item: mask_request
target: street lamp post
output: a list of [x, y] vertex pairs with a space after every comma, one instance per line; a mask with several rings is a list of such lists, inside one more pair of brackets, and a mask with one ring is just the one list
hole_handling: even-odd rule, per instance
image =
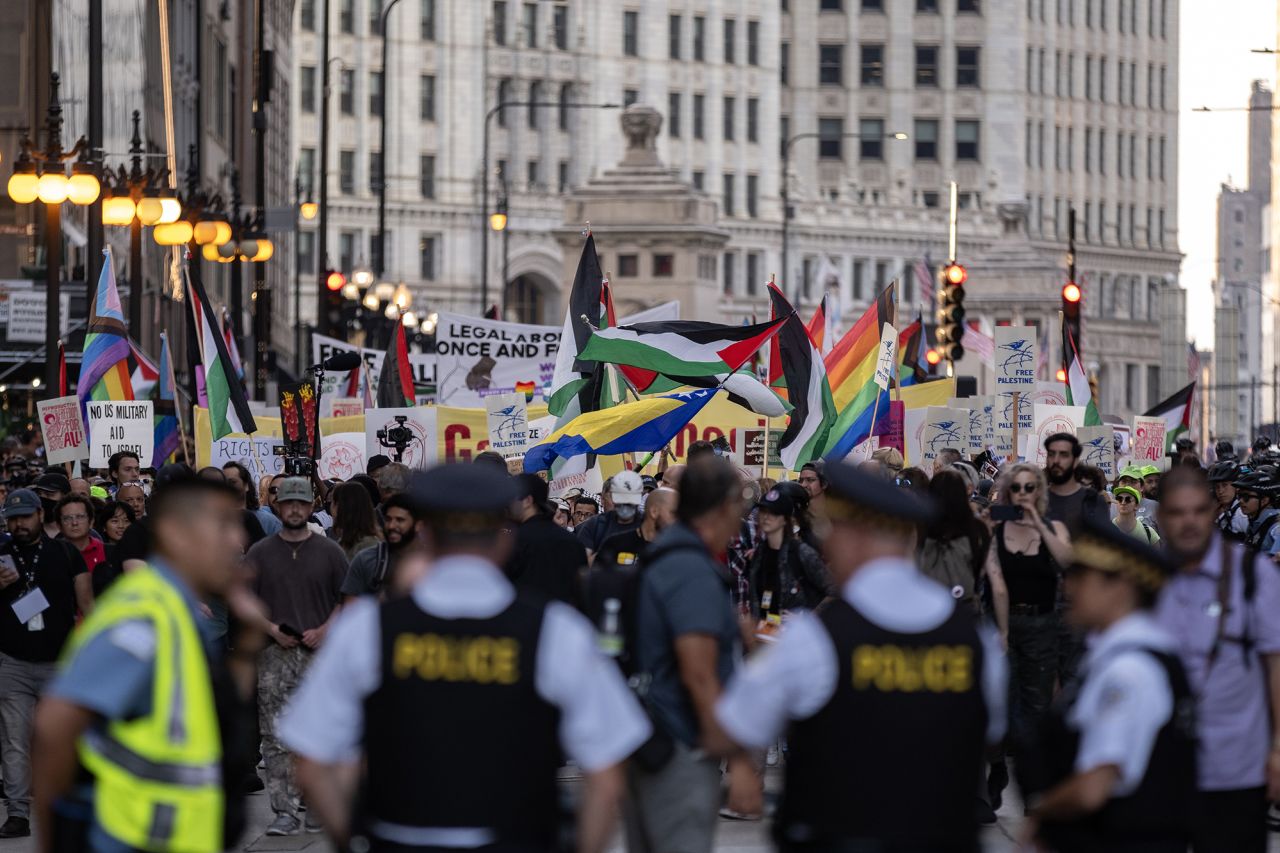
[[[55, 389], [59, 380], [59, 360], [56, 356], [61, 324], [60, 298], [61, 256], [61, 204], [66, 200], [78, 205], [90, 205], [99, 197], [101, 190], [86, 138], [82, 136], [68, 152], [61, 148], [62, 114], [59, 98], [59, 75], [53, 72], [50, 76], [50, 95], [45, 124], [46, 146], [43, 151], [34, 151], [31, 140], [24, 136], [21, 142], [21, 153], [8, 182], [8, 192], [14, 202], [26, 205], [38, 200], [46, 204], [46, 292], [45, 377], [46, 388]], [[63, 163], [78, 157], [69, 180]]]
[[[301, 265], [302, 261], [301, 244], [301, 231], [295, 226], [295, 235], [294, 242], [295, 254], [294, 309], [294, 329], [295, 373], [300, 377], [303, 369], [302, 347], [303, 343], [303, 326], [301, 316]], [[294, 191], [295, 208], [304, 220], [313, 220], [317, 213], [317, 204], [311, 200], [309, 187], [304, 201], [301, 172], [295, 176]]]
[[387, 27], [389, 15], [399, 0], [389, 0], [380, 13], [379, 27], [382, 45], [381, 64], [381, 85], [379, 95], [380, 151], [380, 173], [378, 177], [378, 226], [374, 272], [377, 278], [381, 278], [385, 271], [386, 190], [387, 182], [386, 178], [389, 160], [387, 149], [387, 120], [386, 105], [389, 80], [386, 70], [388, 49]]
[[571, 109], [617, 109], [621, 105], [614, 103], [569, 103], [534, 101], [513, 102], [505, 101], [495, 105], [486, 113], [482, 137], [482, 180], [480, 210], [481, 236], [481, 314], [488, 309], [488, 227], [490, 130], [492, 119], [506, 108], [531, 108], [553, 107]]
[[317, 260], [316, 316], [318, 321], [325, 316], [327, 291], [325, 278], [328, 265], [327, 247], [328, 235], [328, 174], [329, 152], [329, 115], [331, 96], [331, 68], [330, 45], [331, 10], [330, 0], [322, 0], [322, 98], [320, 120], [318, 193], [319, 217], [317, 232]]
[[496, 232], [500, 232], [502, 236], [502, 286], [505, 290], [509, 277], [509, 206], [508, 181], [505, 172], [499, 174], [500, 181], [498, 197], [494, 212], [489, 217], [489, 224], [491, 229]]
[[[781, 196], [783, 209], [782, 213], [781, 242], [783, 289], [784, 293], [790, 290], [789, 245], [789, 223], [793, 215], [793, 210], [790, 203], [789, 182], [789, 172], [791, 147], [797, 142], [806, 139], [821, 138], [822, 134], [818, 132], [804, 132], [792, 136], [784, 140], [782, 150]], [[884, 134], [884, 139], [905, 140], [909, 137], [905, 132], [891, 132]], [[851, 132], [839, 134], [840, 139], [861, 139], [861, 133]]]

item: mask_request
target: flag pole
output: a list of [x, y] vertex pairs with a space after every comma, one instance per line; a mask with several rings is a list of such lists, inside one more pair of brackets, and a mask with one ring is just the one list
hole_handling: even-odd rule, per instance
[[[182, 448], [184, 463], [191, 465], [187, 444], [187, 436], [181, 412], [182, 407], [178, 404], [177, 395], [177, 387], [173, 367], [172, 348], [168, 361], [169, 385], [174, 391], [174, 409], [179, 428], [180, 442]], [[162, 348], [167, 341], [167, 330], [161, 330]]]

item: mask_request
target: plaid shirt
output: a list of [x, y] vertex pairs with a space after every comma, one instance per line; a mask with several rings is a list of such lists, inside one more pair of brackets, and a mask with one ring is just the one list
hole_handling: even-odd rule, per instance
[[727, 564], [734, 578], [733, 602], [739, 613], [750, 613], [752, 609], [748, 568], [755, 551], [759, 544], [757, 509], [753, 509], [742, 521], [738, 534], [730, 541], [727, 551]]

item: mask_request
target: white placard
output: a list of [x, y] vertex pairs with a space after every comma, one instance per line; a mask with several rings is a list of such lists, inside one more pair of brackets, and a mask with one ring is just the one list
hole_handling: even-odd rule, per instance
[[59, 464], [76, 461], [85, 458], [88, 452], [87, 439], [81, 415], [80, 405], [77, 396], [65, 396], [37, 402], [46, 460], [51, 464]]
[[955, 449], [963, 455], [968, 445], [968, 435], [969, 417], [967, 409], [931, 406], [926, 408], [926, 416], [920, 440], [921, 461], [919, 465], [928, 473], [932, 474], [935, 461], [939, 452], [945, 449]]
[[1035, 448], [1027, 448], [1031, 453], [1027, 459], [1034, 460], [1037, 465], [1043, 467], [1047, 460], [1047, 452], [1044, 443], [1045, 439], [1056, 433], [1068, 433], [1074, 435], [1083, 424], [1086, 407], [1078, 406], [1050, 405], [1033, 405]]
[[998, 390], [1028, 391], [1036, 384], [1036, 328], [1021, 326], [1005, 326], [995, 328], [995, 344], [994, 365], [995, 383]]
[[874, 381], [881, 390], [888, 390], [896, 363], [896, 354], [898, 339], [898, 332], [891, 323], [885, 323], [882, 330], [877, 363], [874, 377]]
[[[33, 290], [28, 292], [16, 291], [10, 292], [8, 298], [7, 340], [12, 343], [44, 343], [47, 311], [46, 292]], [[60, 309], [60, 335], [65, 338], [68, 332], [70, 319], [69, 294], [61, 293], [59, 301]]]
[[1082, 452], [1079, 460], [1080, 464], [1095, 466], [1102, 470], [1108, 481], [1114, 480], [1116, 474], [1115, 459], [1115, 432], [1111, 425], [1081, 427], [1076, 430], [1076, 435], [1082, 446]]
[[485, 398], [495, 394], [542, 394], [552, 379], [561, 331], [561, 327], [502, 322], [440, 311], [436, 328], [437, 401], [444, 406], [479, 407], [485, 405]]
[[1034, 390], [1027, 395], [1033, 405], [1056, 405], [1061, 406], [1068, 405], [1065, 384], [1056, 382], [1036, 382]]
[[[379, 430], [393, 430], [401, 426], [409, 431], [401, 462], [411, 468], [424, 468], [435, 463], [437, 455], [437, 407], [373, 408], [365, 412], [365, 447], [366, 459], [379, 454], [386, 455], [395, 461], [395, 449], [382, 444], [377, 435]], [[388, 432], [385, 437], [388, 441], [396, 437], [394, 433]], [[402, 424], [396, 420], [397, 416], [403, 416], [405, 420]]]
[[[312, 334], [312, 357], [315, 363], [320, 363], [336, 353], [351, 352], [359, 354], [369, 367], [368, 379], [375, 395], [385, 351], [368, 348], [361, 348], [338, 339], [317, 334]], [[433, 386], [435, 382], [435, 359], [434, 355], [410, 352], [409, 359], [415, 385], [422, 386]], [[350, 371], [331, 372], [326, 373], [322, 392], [323, 398], [340, 398], [345, 394]], [[424, 396], [420, 396], [418, 402], [431, 402]]]
[[284, 456], [276, 454], [276, 448], [284, 448], [283, 438], [262, 436], [244, 437], [227, 436], [221, 439], [212, 440], [210, 447], [210, 466], [220, 469], [230, 462], [236, 462], [245, 466], [250, 471], [256, 483], [264, 476], [271, 476], [284, 471]]
[[484, 398], [487, 414], [489, 434], [489, 449], [499, 453], [506, 459], [523, 456], [529, 444], [529, 424], [525, 396], [522, 392], [488, 396]]
[[89, 458], [91, 467], [106, 468], [111, 454], [126, 450], [136, 453], [143, 460], [152, 460], [154, 452], [154, 403], [150, 401], [91, 401], [86, 405], [90, 449]]
[[324, 402], [324, 412], [323, 417], [336, 417], [359, 416], [364, 414], [364, 404], [362, 398], [354, 397], [345, 397], [329, 398], [325, 397]]
[[364, 472], [366, 467], [366, 447], [364, 434], [356, 431], [321, 436], [321, 455], [317, 463], [317, 470], [321, 478], [347, 480], [356, 474]]

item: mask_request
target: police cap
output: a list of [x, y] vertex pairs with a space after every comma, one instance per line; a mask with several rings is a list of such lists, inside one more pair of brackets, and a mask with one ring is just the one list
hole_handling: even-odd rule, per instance
[[441, 524], [458, 533], [476, 532], [497, 528], [505, 518], [510, 504], [519, 497], [520, 492], [514, 479], [498, 466], [483, 464], [443, 464], [424, 471], [413, 473], [408, 491], [428, 522]]
[[883, 478], [861, 472], [855, 466], [843, 463], [833, 463], [826, 466], [825, 472], [829, 485], [826, 493], [828, 515], [832, 521], [842, 521], [856, 524], [905, 530], [933, 521], [937, 507], [930, 499], [910, 489], [890, 487]]
[[1219, 461], [1210, 468], [1208, 474], [1208, 479], [1211, 483], [1224, 482], [1231, 482], [1237, 479], [1239, 467], [1235, 461]]
[[1266, 496], [1273, 496], [1277, 490], [1277, 483], [1272, 473], [1265, 467], [1249, 471], [1235, 480], [1233, 484], [1236, 488], [1244, 491]]
[[1072, 567], [1086, 568], [1127, 578], [1138, 586], [1152, 592], [1158, 591], [1173, 572], [1173, 566], [1164, 554], [1131, 534], [1121, 530], [1106, 517], [1101, 518], [1085, 515], [1072, 543]]

